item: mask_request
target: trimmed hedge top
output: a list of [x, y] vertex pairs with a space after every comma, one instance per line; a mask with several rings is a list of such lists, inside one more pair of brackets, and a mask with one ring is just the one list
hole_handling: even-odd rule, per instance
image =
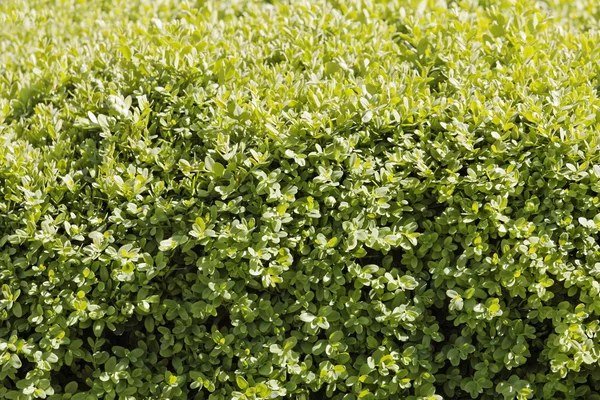
[[0, 6], [0, 399], [323, 399], [576, 399], [600, 399], [600, 245], [600, 183], [599, 10], [595, 1], [455, 1], [400, 0], [255, 2], [247, 1], [4, 1]]

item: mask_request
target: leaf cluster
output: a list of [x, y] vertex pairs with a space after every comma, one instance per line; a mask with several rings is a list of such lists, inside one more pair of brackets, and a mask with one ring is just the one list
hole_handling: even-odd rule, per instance
[[287, 1], [9, 0], [0, 3], [0, 398], [17, 400], [168, 399], [423, 399], [600, 399], [600, 188], [599, 12], [595, 1], [535, 0], [291, 0]]

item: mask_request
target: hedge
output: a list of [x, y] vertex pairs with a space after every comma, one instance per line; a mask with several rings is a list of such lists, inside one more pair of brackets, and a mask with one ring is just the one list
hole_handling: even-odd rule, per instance
[[600, 9], [595, 1], [390, 0], [188, 1], [166, 0], [6, 0], [0, 2], [0, 394], [1, 399], [338, 399], [600, 399], [600, 199], [600, 95]]

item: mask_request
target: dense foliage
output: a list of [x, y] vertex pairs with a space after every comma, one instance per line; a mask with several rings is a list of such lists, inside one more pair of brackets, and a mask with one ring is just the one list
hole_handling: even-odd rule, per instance
[[25, 1], [3, 0], [0, 11], [0, 399], [325, 399], [579, 399], [600, 399], [600, 199], [600, 99], [598, 92], [600, 65], [599, 8], [594, 1], [351, 0], [267, 2], [242, 1], [64, 0]]

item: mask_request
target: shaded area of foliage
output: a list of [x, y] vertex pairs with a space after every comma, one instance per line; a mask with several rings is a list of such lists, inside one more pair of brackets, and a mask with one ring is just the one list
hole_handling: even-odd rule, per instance
[[0, 399], [322, 399], [599, 398], [600, 384], [600, 296], [600, 189], [598, 87], [600, 52], [597, 5], [591, 1], [284, 1], [0, 1]]

